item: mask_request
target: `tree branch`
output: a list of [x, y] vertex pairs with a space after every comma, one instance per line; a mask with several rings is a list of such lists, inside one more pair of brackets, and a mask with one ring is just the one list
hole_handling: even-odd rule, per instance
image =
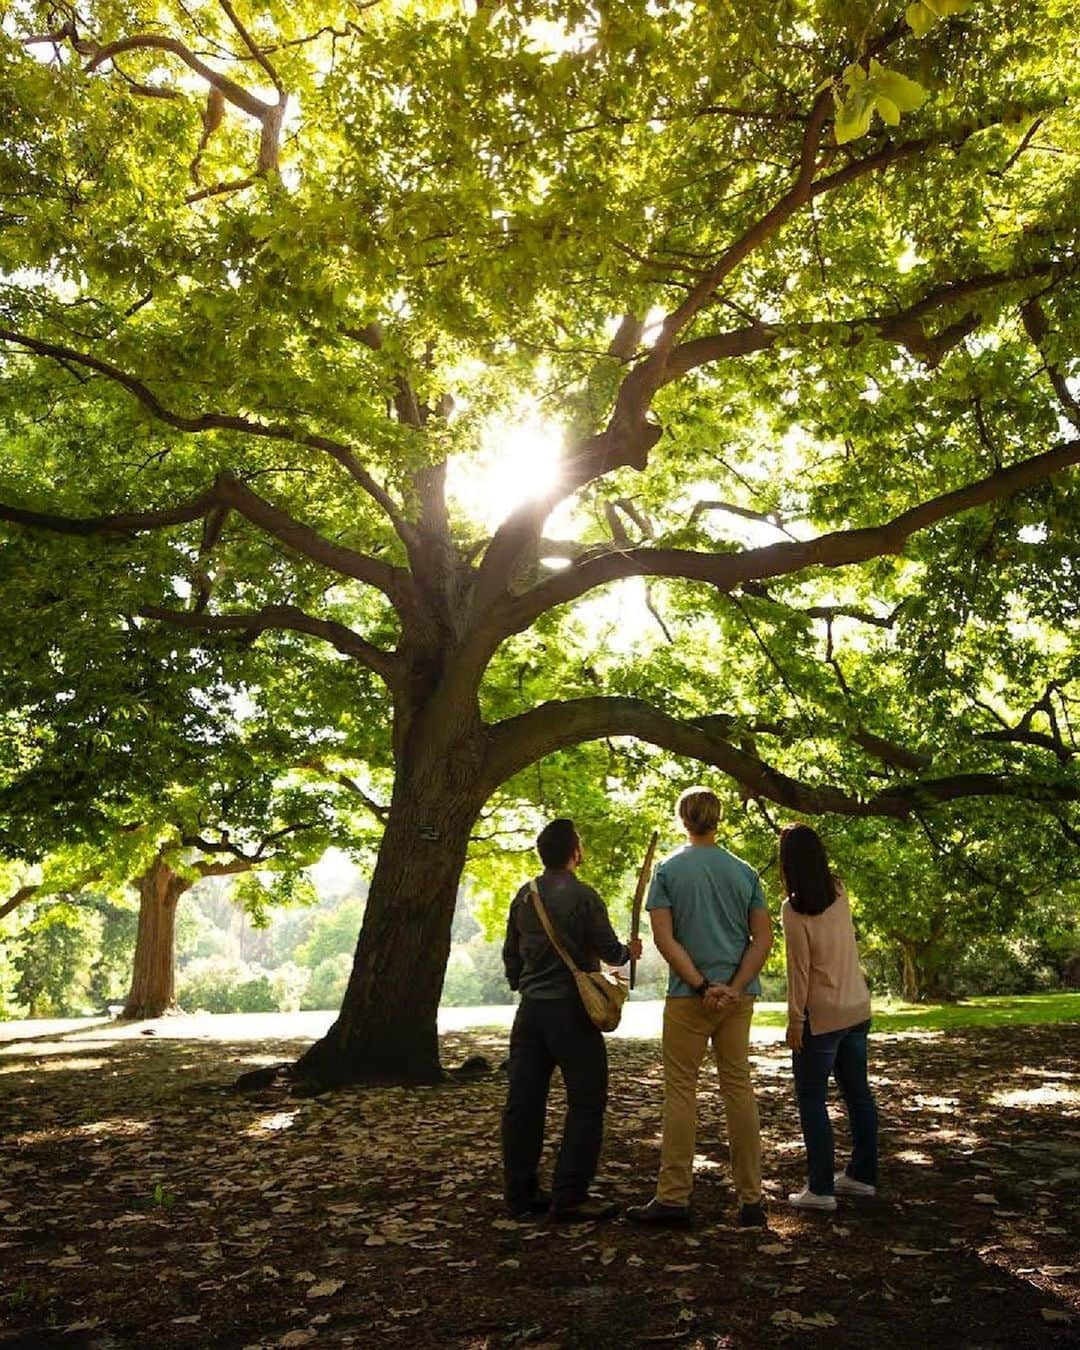
[[1062, 469], [1080, 463], [1080, 440], [1074, 440], [911, 508], [882, 525], [838, 531], [806, 541], [782, 542], [736, 553], [713, 554], [662, 548], [631, 548], [589, 556], [556, 573], [522, 595], [507, 597], [502, 603], [499, 616], [506, 633], [521, 631], [547, 610], [570, 601], [609, 581], [637, 575], [676, 577], [705, 582], [727, 592], [752, 581], [794, 573], [812, 567], [843, 567], [888, 554], [900, 554], [910, 536], [944, 519], [1024, 490]]
[[257, 865], [248, 859], [236, 859], [230, 862], [214, 862], [202, 861], [192, 864], [202, 877], [216, 877], [242, 874], [252, 870]]
[[787, 528], [782, 517], [773, 512], [763, 512], [720, 500], [699, 500], [694, 506], [689, 517], [689, 523], [693, 524], [701, 515], [714, 511], [730, 514], [751, 521], [765, 524], [790, 538], [795, 538]]
[[893, 313], [786, 324], [755, 323], [745, 328], [699, 337], [675, 347], [668, 360], [663, 383], [669, 383], [700, 366], [722, 360], [741, 357], [818, 334], [829, 336], [840, 326], [851, 329], [849, 343], [856, 344], [866, 329], [875, 332], [881, 339], [899, 344], [931, 368], [979, 324], [975, 312], [967, 313], [932, 336], [927, 335], [921, 321], [928, 314], [976, 294], [1005, 285], [1023, 282], [1061, 270], [1062, 263], [1047, 261], [1016, 272], [994, 272], [941, 284], [903, 310]]
[[277, 72], [266, 54], [254, 41], [247, 29], [241, 21], [229, 0], [219, 0], [220, 5], [230, 20], [254, 59], [265, 71], [281, 97], [285, 97], [284, 87]]
[[303, 766], [321, 774], [343, 787], [358, 799], [381, 824], [385, 825], [389, 816], [389, 809], [379, 803], [368, 794], [353, 777], [343, 772], [330, 768], [322, 758], [316, 757], [304, 762]]
[[179, 40], [164, 34], [135, 34], [101, 46], [80, 40], [81, 54], [91, 57], [84, 68], [87, 74], [92, 73], [105, 63], [126, 52], [138, 50], [156, 50], [175, 55], [207, 83], [220, 91], [224, 98], [242, 111], [261, 122], [275, 110], [275, 105], [268, 104], [226, 76], [212, 69]]
[[403, 522], [397, 505], [385, 490], [357, 460], [350, 446], [320, 435], [284, 425], [261, 422], [246, 417], [216, 412], [185, 415], [166, 407], [144, 381], [132, 374], [94, 355], [13, 331], [0, 329], [0, 339], [61, 363], [71, 363], [94, 371], [124, 388], [158, 420], [180, 431], [197, 434], [213, 430], [233, 431], [273, 440], [290, 442], [322, 451], [340, 463], [383, 510], [399, 532]]
[[0, 906], [0, 921], [34, 895], [40, 888], [40, 884], [30, 884], [19, 887], [11, 897]]
[[[1061, 368], [1044, 357], [1045, 369], [1065, 415], [1074, 426], [1080, 429], [1080, 404], [1070, 389], [1065, 375]], [[1027, 335], [1042, 356], [1042, 343], [1049, 331], [1049, 324], [1037, 295], [1027, 302], [1022, 309], [1022, 318]]]
[[484, 779], [490, 791], [532, 763], [560, 749], [607, 736], [627, 735], [717, 768], [740, 784], [749, 797], [767, 799], [798, 813], [905, 818], [921, 807], [971, 797], [1006, 796], [1044, 802], [1080, 800], [1080, 787], [1067, 784], [1049, 784], [1017, 775], [960, 774], [893, 785], [870, 797], [860, 798], [830, 786], [808, 784], [787, 776], [715, 733], [707, 719], [679, 720], [643, 700], [625, 697], [596, 697], [544, 704], [518, 716], [491, 727]]
[[[85, 73], [91, 74], [104, 64], [127, 52], [145, 50], [161, 51], [177, 57], [201, 78], [218, 96], [258, 122], [261, 127], [257, 171], [260, 176], [278, 169], [280, 135], [287, 101], [287, 94], [268, 59], [255, 44], [227, 0], [222, 0], [222, 6], [250, 51], [268, 73], [278, 93], [277, 104], [267, 103], [227, 76], [213, 69], [179, 39], [156, 33], [137, 33], [103, 45], [80, 35], [73, 15], [55, 32], [26, 37], [22, 41], [26, 47], [46, 42], [57, 44], [67, 39], [78, 54], [86, 58]], [[171, 92], [136, 85], [138, 92], [158, 97], [169, 97]]]
[[839, 604], [833, 605], [815, 605], [804, 607], [790, 605], [773, 595], [765, 586], [755, 582], [747, 582], [741, 588], [744, 594], [763, 600], [792, 614], [811, 619], [830, 621], [841, 617], [884, 629], [893, 628], [906, 602], [902, 600], [886, 615], [879, 615], [854, 605]]
[[296, 552], [337, 572], [373, 586], [393, 601], [398, 598], [406, 576], [403, 570], [349, 548], [335, 543], [265, 499], [233, 475], [223, 474], [218, 479], [223, 503], [233, 507], [253, 524], [271, 534]]
[[202, 859], [192, 865], [204, 876], [228, 875], [255, 869], [270, 861], [269, 851], [272, 846], [291, 834], [299, 833], [313, 828], [313, 822], [303, 821], [285, 826], [262, 837], [253, 854], [248, 854], [229, 840], [228, 831], [222, 831], [222, 839], [216, 843], [194, 833], [181, 835], [181, 847], [197, 849], [209, 856], [227, 854], [235, 860], [232, 864], [212, 863]]
[[[1062, 685], [1056, 681], [1051, 681], [1040, 699], [1033, 703], [1022, 716], [1016, 725], [1012, 726], [989, 705], [979, 700], [975, 700], [976, 704], [991, 713], [1000, 724], [999, 730], [978, 733], [978, 740], [1008, 744], [1028, 745], [1048, 750], [1055, 754], [1061, 764], [1066, 764], [1080, 752], [1070, 731], [1070, 745], [1063, 738], [1053, 700], [1054, 693], [1058, 695], [1067, 714]], [[1033, 730], [1032, 723], [1039, 712], [1045, 716], [1050, 726], [1050, 733], [1044, 733]]]
[[622, 465], [643, 469], [661, 431], [646, 418], [654, 393], [661, 387], [668, 357], [677, 339], [726, 276], [772, 235], [808, 199], [819, 147], [832, 97], [825, 89], [816, 98], [803, 133], [799, 167], [794, 183], [775, 205], [726, 250], [714, 264], [704, 272], [683, 303], [662, 321], [659, 337], [645, 357], [625, 375], [619, 387], [607, 426], [599, 434], [583, 439], [566, 457], [558, 486], [542, 499], [512, 512], [497, 530], [479, 568], [477, 596], [481, 605], [499, 594], [517, 559], [556, 502], [583, 485]]
[[[714, 296], [723, 279], [779, 231], [792, 216], [817, 197], [935, 148], [959, 148], [975, 133], [997, 123], [995, 118], [953, 129], [947, 134], [892, 144], [823, 178], [815, 179], [822, 138], [832, 102], [829, 88], [818, 93], [805, 123], [795, 179], [774, 205], [734, 242], [700, 276], [685, 300], [662, 321], [659, 337], [645, 357], [626, 374], [615, 397], [613, 410], [604, 430], [582, 440], [566, 457], [558, 486], [542, 498], [512, 512], [497, 529], [481, 563], [476, 596], [481, 606], [498, 598], [507, 577], [514, 575], [516, 562], [555, 505], [573, 491], [619, 467], [646, 468], [649, 453], [661, 435], [661, 429], [647, 420], [653, 396], [669, 380], [668, 369], [679, 337]], [[739, 333], [738, 341], [747, 345], [739, 354], [760, 349], [763, 334], [754, 328]], [[896, 25], [880, 39], [885, 47], [902, 35]], [[945, 340], [950, 344], [960, 341], [964, 333], [955, 324]]]
[[[20, 886], [11, 897], [0, 905], [0, 921], [36, 894], [42, 889], [42, 882]], [[99, 870], [93, 870], [80, 875], [68, 884], [50, 889], [46, 894], [72, 894], [80, 891], [100, 880], [101, 874]]]
[[295, 606], [283, 604], [267, 606], [256, 612], [241, 614], [210, 615], [188, 611], [179, 611], [157, 606], [143, 606], [138, 613], [143, 617], [168, 623], [191, 631], [207, 633], [236, 632], [252, 642], [267, 630], [294, 631], [319, 638], [344, 654], [356, 659], [382, 677], [389, 687], [395, 688], [400, 672], [396, 657], [362, 638], [346, 625], [309, 615]]
[[223, 181], [198, 190], [188, 194], [185, 198], [185, 203], [189, 205], [205, 199], [240, 191], [252, 186], [259, 181], [257, 177], [248, 177], [239, 179]]
[[204, 518], [222, 505], [218, 482], [213, 487], [174, 507], [140, 512], [126, 512], [94, 517], [69, 517], [34, 511], [0, 503], [0, 520], [27, 527], [72, 536], [88, 536], [98, 534], [131, 534], [188, 523]]
[[211, 488], [177, 507], [141, 512], [128, 512], [96, 517], [76, 518], [31, 511], [0, 503], [0, 520], [66, 535], [133, 534], [207, 518], [207, 522], [223, 509], [233, 509], [296, 552], [340, 574], [369, 584], [393, 600], [399, 599], [405, 574], [399, 569], [331, 541], [260, 496], [233, 475], [221, 473]]
[[209, 570], [208, 559], [219, 541], [229, 514], [229, 508], [223, 505], [212, 509], [205, 518], [194, 575], [197, 587], [194, 609], [197, 613], [203, 611], [209, 602], [213, 590], [214, 580]]
[[983, 741], [1010, 744], [1027, 745], [1048, 750], [1054, 754], [1062, 764], [1066, 764], [1080, 752], [1067, 746], [1061, 739], [1050, 734], [1016, 728], [978, 733], [978, 739]]

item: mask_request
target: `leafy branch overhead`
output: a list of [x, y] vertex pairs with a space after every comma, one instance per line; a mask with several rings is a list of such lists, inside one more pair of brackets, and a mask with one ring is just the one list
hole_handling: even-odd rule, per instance
[[[830, 81], [836, 106], [835, 137], [838, 146], [865, 136], [869, 132], [875, 112], [887, 126], [899, 126], [902, 114], [915, 112], [927, 98], [927, 91], [921, 84], [900, 72], [887, 69], [872, 55], [864, 63], [861, 59], [848, 66], [842, 75], [842, 88]], [[916, 38], [923, 38], [939, 21], [964, 12], [969, 8], [970, 0], [917, 0], [905, 10], [905, 21]]]
[[161, 52], [182, 62], [207, 87], [205, 107], [201, 114], [203, 131], [189, 169], [198, 190], [187, 195], [188, 203], [250, 185], [252, 177], [205, 187], [200, 184], [199, 163], [212, 135], [220, 128], [228, 104], [260, 125], [256, 176], [276, 173], [279, 167], [280, 140], [289, 97], [267, 51], [258, 45], [228, 0], [220, 0], [220, 6], [248, 53], [257, 62], [277, 93], [273, 104], [210, 65], [190, 46], [173, 36], [152, 32], [129, 33], [105, 42], [88, 35], [77, 5], [58, 4], [52, 12], [64, 22], [48, 32], [32, 34], [21, 39], [25, 47], [50, 46], [56, 51], [66, 42], [85, 61], [84, 70], [87, 74], [110, 69], [118, 73], [131, 90], [142, 97], [173, 100], [183, 97], [182, 91], [171, 86], [131, 79], [119, 63], [119, 58], [131, 52]]

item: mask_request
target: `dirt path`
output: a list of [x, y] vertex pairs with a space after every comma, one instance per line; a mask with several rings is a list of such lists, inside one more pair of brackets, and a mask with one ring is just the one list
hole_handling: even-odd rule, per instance
[[[797, 1344], [908, 1347], [1013, 1347], [1073, 1345], [1080, 1330], [1077, 1182], [1080, 1178], [1080, 1026], [873, 1038], [873, 1071], [883, 1119], [883, 1194], [876, 1202], [843, 1202], [835, 1218], [793, 1213], [780, 1201], [802, 1182], [802, 1158], [786, 1055], [771, 1042], [754, 1047], [771, 1197], [771, 1230], [751, 1235], [727, 1226], [733, 1213], [716, 1089], [705, 1079], [696, 1199], [700, 1223], [688, 1234], [641, 1233], [622, 1221], [581, 1229], [510, 1223], [501, 1214], [497, 1140], [504, 1081], [500, 1075], [428, 1089], [360, 1091], [297, 1102], [276, 1089], [250, 1099], [219, 1090], [239, 1071], [295, 1054], [299, 1043], [84, 1037], [8, 1045], [0, 1054], [0, 1346], [100, 1350], [216, 1346], [574, 1347], [667, 1344], [705, 1347]], [[628, 1204], [652, 1194], [661, 1090], [656, 1042], [622, 1038], [611, 1043], [613, 1098], [599, 1189]], [[505, 1031], [448, 1034], [447, 1063], [479, 1051], [498, 1063], [505, 1052]]]

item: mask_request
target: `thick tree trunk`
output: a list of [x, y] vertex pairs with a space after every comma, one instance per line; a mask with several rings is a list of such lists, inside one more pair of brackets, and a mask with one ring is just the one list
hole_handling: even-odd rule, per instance
[[455, 903], [470, 833], [483, 802], [477, 786], [481, 738], [466, 736], [440, 753], [432, 748], [400, 770], [368, 897], [351, 976], [337, 1022], [296, 1064], [294, 1074], [326, 1086], [350, 1082], [432, 1082], [441, 1076], [436, 1020], [449, 949]]
[[132, 1019], [157, 1017], [176, 1009], [175, 990], [175, 916], [178, 899], [192, 883], [177, 875], [160, 856], [148, 871], [136, 880], [140, 904], [132, 983], [121, 1017]]

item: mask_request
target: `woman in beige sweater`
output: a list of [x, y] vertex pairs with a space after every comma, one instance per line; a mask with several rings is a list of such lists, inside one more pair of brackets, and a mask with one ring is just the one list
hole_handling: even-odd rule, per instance
[[[860, 968], [848, 897], [840, 879], [830, 872], [824, 848], [816, 832], [804, 824], [786, 825], [780, 836], [780, 867], [787, 898], [782, 908], [788, 983], [788, 1044], [793, 1052], [793, 1073], [808, 1163], [808, 1186], [788, 1198], [798, 1208], [836, 1210], [835, 1194], [874, 1195], [877, 1181], [877, 1111], [867, 1078], [867, 1037], [870, 1025], [870, 996]], [[829, 1075], [834, 1075], [843, 1097], [851, 1129], [853, 1148], [847, 1170], [834, 1173], [834, 1140], [827, 1107]]]

